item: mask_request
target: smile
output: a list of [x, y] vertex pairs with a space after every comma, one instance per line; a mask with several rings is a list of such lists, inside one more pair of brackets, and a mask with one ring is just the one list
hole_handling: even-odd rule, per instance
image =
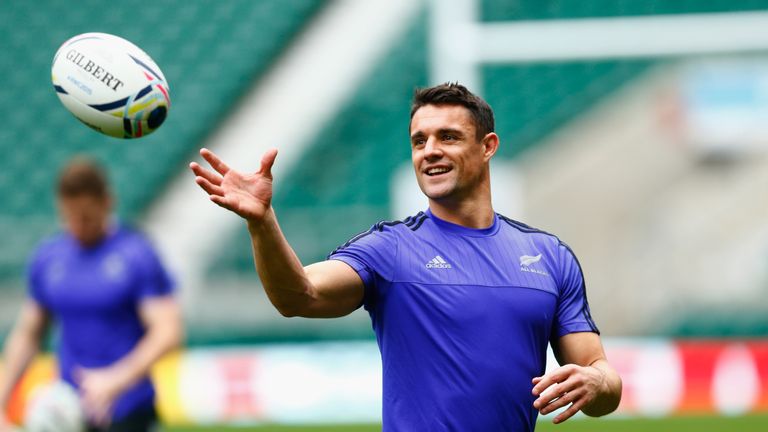
[[441, 174], [451, 171], [451, 168], [443, 167], [434, 167], [436, 168], [431, 168], [426, 170], [425, 173], [430, 176], [440, 175]]

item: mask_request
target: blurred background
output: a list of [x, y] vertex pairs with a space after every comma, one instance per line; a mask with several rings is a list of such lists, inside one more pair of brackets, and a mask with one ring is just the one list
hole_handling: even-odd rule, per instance
[[[380, 361], [367, 314], [361, 310], [339, 320], [281, 318], [263, 295], [253, 266], [247, 233], [241, 220], [209, 202], [186, 168], [201, 146], [212, 148], [238, 170], [255, 170], [265, 149], [277, 147], [275, 208], [284, 232], [304, 263], [322, 260], [334, 248], [380, 219], [399, 219], [426, 207], [412, 176], [407, 133], [410, 97], [416, 87], [457, 80], [484, 97], [494, 109], [501, 146], [493, 166], [495, 207], [501, 214], [556, 234], [574, 249], [584, 269], [592, 313], [601, 329], [609, 357], [626, 380], [619, 420], [560, 426], [558, 430], [620, 430], [622, 423], [652, 421], [657, 430], [684, 430], [678, 416], [710, 416], [691, 430], [768, 430], [768, 212], [768, 0], [224, 0], [161, 0], [150, 4], [5, 0], [0, 9], [0, 73], [3, 83], [0, 100], [0, 197], [0, 335], [6, 336], [25, 293], [24, 273], [27, 258], [39, 240], [59, 229], [53, 202], [53, 182], [61, 165], [75, 154], [87, 153], [107, 165], [118, 199], [118, 217], [145, 229], [178, 280], [188, 330], [185, 348], [156, 367], [161, 412], [168, 427], [276, 424], [373, 426], [380, 421]], [[102, 136], [83, 126], [61, 106], [50, 83], [50, 62], [59, 45], [73, 35], [90, 31], [112, 33], [136, 43], [160, 65], [170, 85], [172, 107], [163, 128], [146, 138], [125, 141]]]

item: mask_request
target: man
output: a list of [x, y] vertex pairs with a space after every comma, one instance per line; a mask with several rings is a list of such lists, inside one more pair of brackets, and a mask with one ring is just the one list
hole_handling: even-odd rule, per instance
[[[606, 360], [597, 329], [590, 316], [581, 269], [571, 250], [557, 238], [494, 213], [491, 203], [489, 163], [500, 145], [489, 105], [459, 84], [445, 84], [416, 91], [411, 112], [410, 135], [413, 164], [418, 184], [429, 200], [429, 209], [403, 221], [380, 222], [334, 251], [326, 261], [303, 267], [282, 234], [272, 207], [272, 168], [277, 152], [274, 148], [263, 156], [259, 171], [248, 176], [232, 169], [206, 148], [200, 152], [217, 173], [191, 163], [196, 180], [214, 202], [246, 219], [257, 269], [271, 303], [285, 316], [334, 317], [346, 315], [363, 304], [370, 314], [383, 360], [383, 430], [533, 431], [538, 410], [542, 415], [567, 406], [553, 421], [560, 424], [580, 410], [594, 417], [613, 412], [620, 400], [621, 380]], [[544, 375], [547, 343], [551, 344], [562, 367]]]
[[[65, 230], [42, 244], [33, 255], [28, 272], [29, 296], [5, 345], [4, 372], [0, 381], [0, 409], [6, 406], [13, 388], [37, 352], [51, 322], [55, 321], [59, 328], [57, 360], [61, 379], [79, 389], [89, 431], [138, 432], [154, 430], [157, 420], [154, 405], [154, 389], [148, 375], [151, 365], [164, 354], [180, 343], [182, 331], [180, 309], [173, 295], [172, 282], [149, 243], [141, 234], [113, 222], [111, 216], [112, 200], [105, 174], [99, 166], [86, 159], [76, 159], [64, 168], [58, 182], [57, 205]], [[11, 427], [4, 415], [0, 415], [0, 431]]]

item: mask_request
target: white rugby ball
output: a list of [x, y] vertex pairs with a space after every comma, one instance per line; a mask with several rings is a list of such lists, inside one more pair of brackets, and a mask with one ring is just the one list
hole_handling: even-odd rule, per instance
[[120, 138], [138, 138], [149, 134], [158, 129], [166, 119], [170, 106], [169, 88], [161, 69], [145, 52], [130, 42], [117, 36], [104, 33], [83, 33], [64, 42], [55, 54], [52, 65], [52, 81], [57, 94], [64, 106], [76, 117], [91, 128], [110, 136]]
[[24, 422], [24, 431], [29, 432], [85, 432], [85, 416], [76, 390], [68, 384], [62, 381], [56, 381], [42, 386], [34, 390], [25, 411]]

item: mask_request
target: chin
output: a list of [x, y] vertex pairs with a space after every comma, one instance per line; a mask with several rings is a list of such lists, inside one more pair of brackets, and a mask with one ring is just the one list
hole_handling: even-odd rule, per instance
[[452, 196], [452, 190], [423, 190], [424, 194], [431, 200], [439, 201], [443, 200]]

